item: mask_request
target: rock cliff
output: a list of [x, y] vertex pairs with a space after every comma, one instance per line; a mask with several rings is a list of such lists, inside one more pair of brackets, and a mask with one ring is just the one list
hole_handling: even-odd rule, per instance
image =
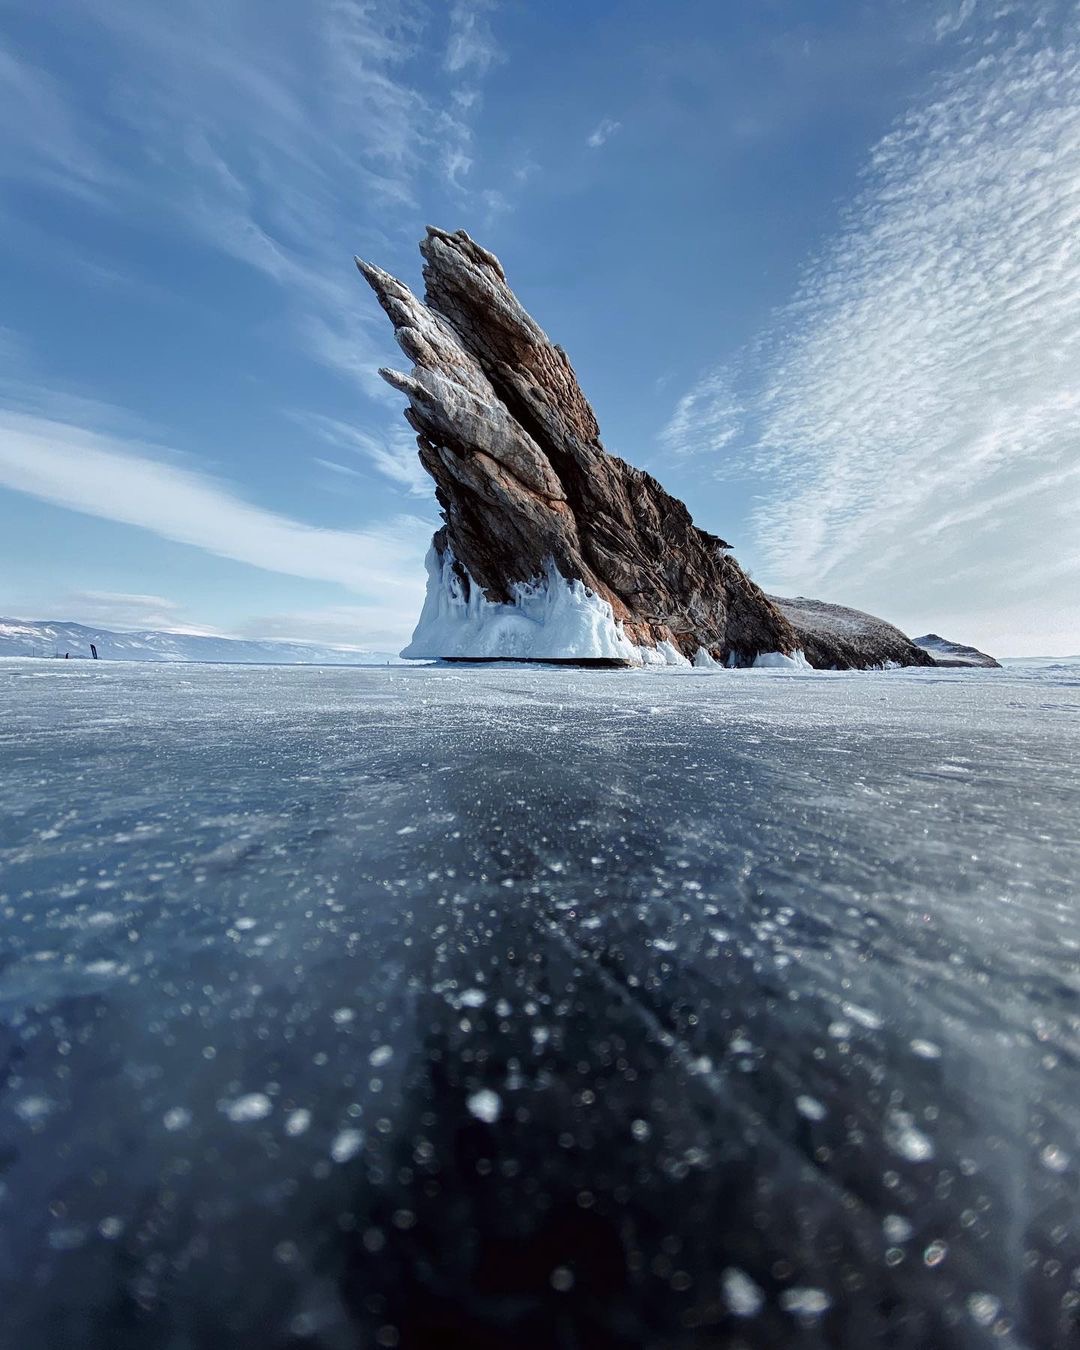
[[[423, 303], [402, 283], [371, 263], [356, 261], [394, 326], [398, 343], [413, 367], [408, 373], [384, 370], [382, 376], [409, 399], [405, 415], [416, 432], [421, 461], [434, 480], [445, 523], [433, 539], [427, 604], [408, 655], [468, 658], [601, 658], [610, 660], [750, 664], [765, 653], [792, 656], [807, 645], [789, 618], [740, 568], [723, 540], [695, 526], [686, 507], [649, 475], [605, 451], [597, 422], [563, 349], [550, 341], [513, 295], [498, 259], [463, 233], [430, 228], [420, 246], [426, 292]], [[881, 657], [831, 640], [826, 632], [807, 655], [814, 665], [875, 665]], [[887, 658], [910, 664], [929, 664], [925, 654], [902, 639]]]

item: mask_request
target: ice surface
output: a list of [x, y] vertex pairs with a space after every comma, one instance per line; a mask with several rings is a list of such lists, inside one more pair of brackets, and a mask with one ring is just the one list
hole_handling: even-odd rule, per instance
[[419, 1344], [618, 1345], [1063, 1346], [1076, 1343], [1080, 1133], [1079, 923], [1080, 666], [810, 674], [790, 671], [183, 667], [0, 661], [0, 992], [7, 1069], [1, 1095], [0, 1284], [7, 1344], [131, 1349]]

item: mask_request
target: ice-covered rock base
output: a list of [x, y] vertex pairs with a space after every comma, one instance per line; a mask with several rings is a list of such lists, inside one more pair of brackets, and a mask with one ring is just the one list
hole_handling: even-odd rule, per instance
[[[410, 643], [401, 653], [403, 658], [461, 661], [512, 661], [723, 669], [703, 647], [691, 662], [671, 642], [661, 641], [655, 647], [634, 644], [614, 616], [611, 605], [577, 580], [566, 580], [550, 562], [543, 576], [532, 582], [515, 584], [510, 603], [492, 602], [447, 549], [441, 555], [433, 546], [426, 558], [428, 578], [424, 607]], [[728, 664], [795, 669], [809, 668], [801, 651], [789, 657], [777, 652], [761, 654], [742, 663], [732, 658]]]
[[432, 547], [427, 556], [428, 583], [423, 609], [412, 639], [400, 655], [411, 659], [607, 661], [642, 665], [640, 652], [615, 620], [610, 605], [588, 590], [580, 581], [568, 582], [550, 565], [545, 576], [532, 583], [519, 583], [512, 588], [512, 603], [493, 603], [456, 563], [449, 549], [441, 555]]

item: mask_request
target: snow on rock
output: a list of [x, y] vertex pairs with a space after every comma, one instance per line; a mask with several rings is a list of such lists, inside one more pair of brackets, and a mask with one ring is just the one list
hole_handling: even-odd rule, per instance
[[[410, 659], [557, 661], [613, 661], [642, 667], [724, 669], [705, 648], [699, 648], [692, 662], [671, 641], [661, 640], [655, 646], [631, 642], [609, 603], [577, 580], [568, 581], [549, 560], [544, 575], [531, 583], [514, 583], [509, 604], [492, 601], [446, 547], [442, 553], [432, 546], [426, 557], [428, 580], [424, 606], [413, 637], [400, 656]], [[732, 651], [727, 665], [806, 671], [811, 668], [801, 650], [788, 654], [765, 651], [750, 660]]]
[[640, 651], [625, 635], [622, 625], [616, 622], [610, 605], [577, 581], [567, 582], [550, 563], [544, 577], [532, 583], [516, 583], [511, 589], [512, 603], [493, 603], [458, 564], [449, 548], [440, 556], [434, 547], [427, 554], [428, 586], [422, 612], [411, 642], [401, 653], [404, 658], [541, 659], [600, 659], [642, 664]]
[[[706, 647], [700, 645], [690, 660], [673, 642], [664, 639], [652, 644], [632, 642], [609, 602], [577, 580], [567, 580], [548, 559], [542, 577], [509, 585], [510, 602], [492, 601], [444, 542], [440, 551], [437, 538], [426, 555], [427, 587], [422, 612], [411, 640], [400, 656], [406, 659], [444, 659], [546, 661], [615, 661], [637, 666], [718, 670], [740, 668], [810, 671], [815, 668], [802, 649], [745, 653], [732, 648], [722, 663]], [[811, 602], [815, 608], [858, 619], [895, 633], [890, 626], [857, 612]], [[847, 623], [835, 630], [857, 638], [859, 626]], [[879, 668], [894, 668], [907, 663], [890, 659], [879, 663]], [[794, 602], [777, 602], [781, 608]]]
[[[423, 301], [380, 267], [357, 261], [391, 321], [411, 370], [380, 372], [409, 402], [405, 417], [417, 433], [421, 463], [434, 479], [445, 522], [433, 541], [440, 556], [451, 552], [488, 601], [521, 610], [519, 587], [533, 588], [553, 562], [560, 576], [606, 603], [629, 646], [675, 648], [680, 666], [701, 646], [722, 660], [733, 645], [746, 652], [795, 649], [794, 634], [776, 609], [733, 559], [724, 540], [695, 526], [687, 509], [650, 476], [605, 451], [596, 420], [563, 349], [552, 343], [512, 293], [499, 260], [464, 234], [429, 228], [421, 249], [426, 290]], [[520, 650], [488, 652], [478, 654], [530, 660]], [[658, 652], [665, 666], [675, 660], [669, 651]]]
[[668, 641], [659, 641], [655, 649], [661, 656], [665, 665], [679, 667], [690, 667], [692, 663], [674, 644]]
[[1000, 663], [993, 657], [975, 648], [946, 639], [934, 633], [930, 633], [914, 639], [915, 645], [929, 653], [935, 664], [940, 666], [1000, 668]]
[[772, 602], [784, 616], [797, 635], [799, 652], [812, 667], [819, 669], [876, 668], [889, 669], [901, 666], [929, 666], [934, 664], [932, 658], [895, 626], [870, 614], [847, 607], [803, 597], [789, 598], [770, 596]]

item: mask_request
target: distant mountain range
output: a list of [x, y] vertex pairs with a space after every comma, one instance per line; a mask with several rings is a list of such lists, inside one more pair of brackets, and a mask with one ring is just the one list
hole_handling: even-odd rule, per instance
[[96, 645], [101, 660], [126, 661], [245, 663], [267, 664], [368, 665], [398, 664], [400, 660], [396, 653], [292, 642], [247, 640], [161, 631], [118, 632], [71, 622], [34, 621], [0, 618], [0, 656], [51, 657], [91, 658], [90, 644]]
[[[153, 630], [117, 631], [71, 622], [0, 618], [0, 657], [52, 657], [91, 658], [91, 643], [96, 646], [100, 659], [118, 661], [195, 662], [245, 664], [371, 665], [402, 664], [398, 653], [295, 642], [250, 640]], [[914, 640], [916, 645], [930, 653], [937, 665], [996, 666], [997, 661], [976, 649], [929, 634]], [[794, 607], [795, 601], [776, 601], [783, 607]], [[819, 605], [845, 615], [855, 613]], [[857, 615], [868, 622], [881, 622]]]

